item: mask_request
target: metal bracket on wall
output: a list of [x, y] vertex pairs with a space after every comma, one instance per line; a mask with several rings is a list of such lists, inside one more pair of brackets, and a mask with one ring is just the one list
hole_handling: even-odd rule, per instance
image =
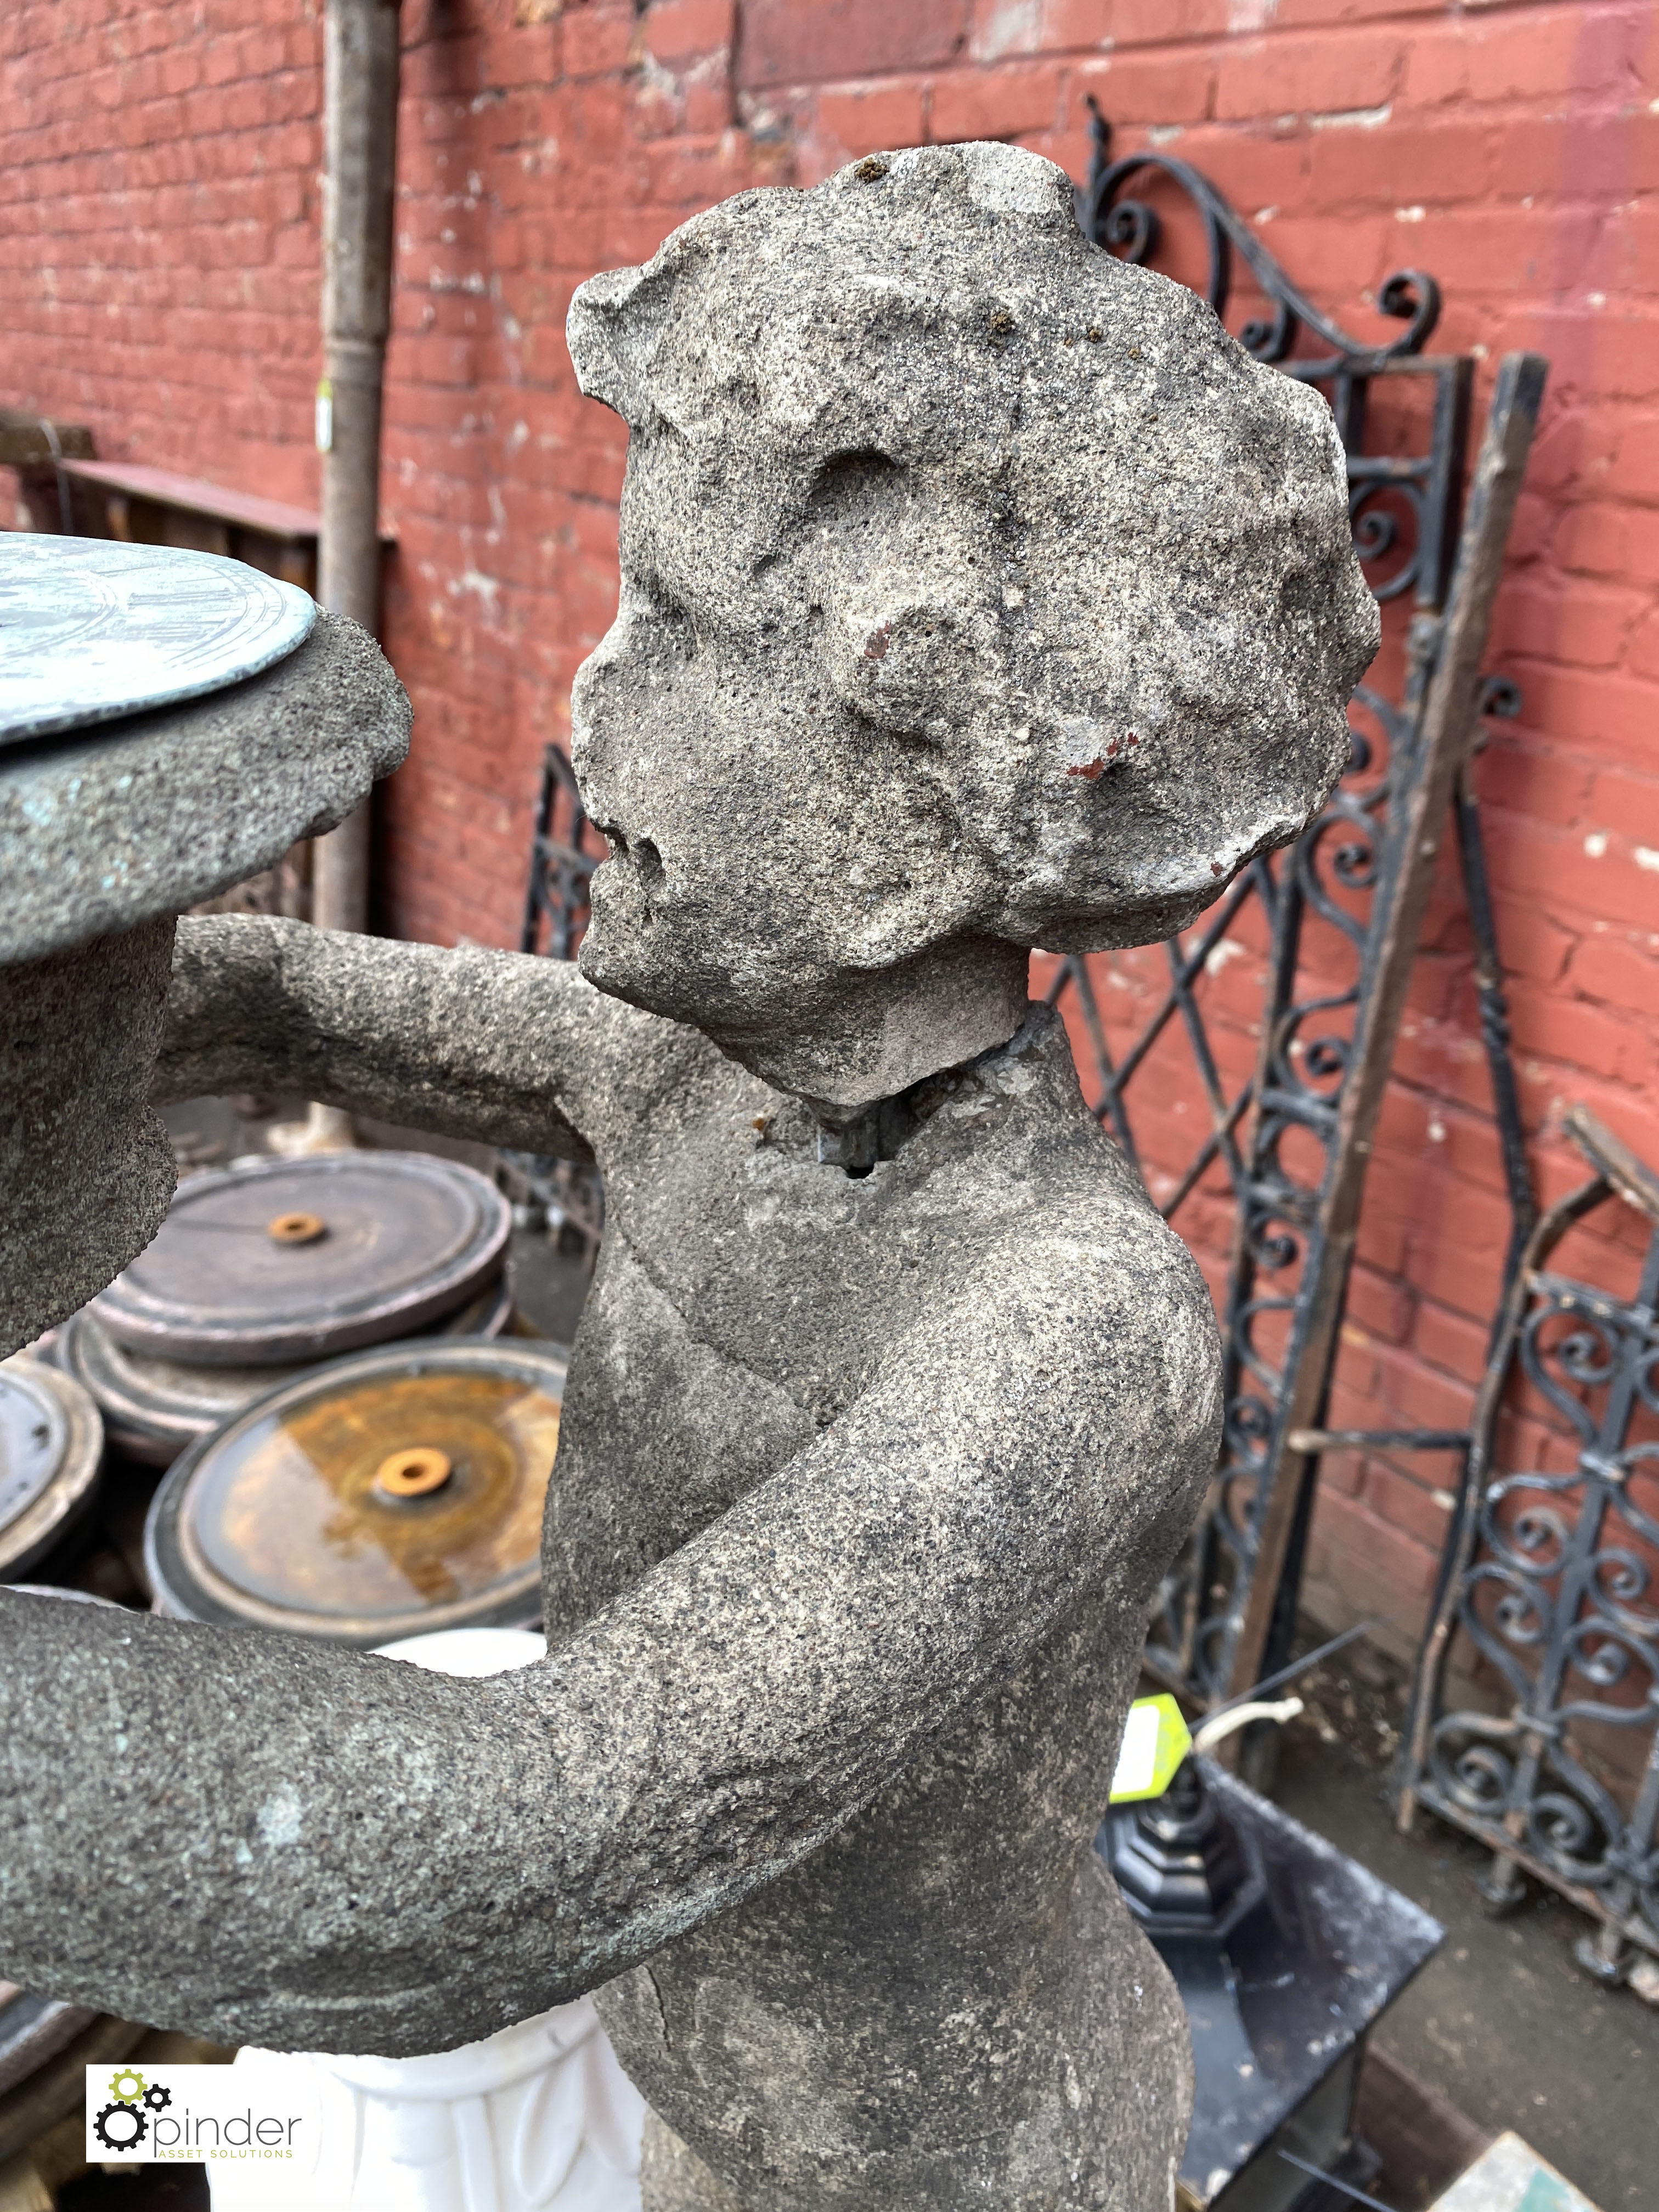
[[[1050, 1004], [1074, 996], [1101, 1085], [1095, 1110], [1138, 1161], [1129, 1086], [1173, 1016], [1180, 1014], [1210, 1109], [1210, 1129], [1162, 1208], [1171, 1218], [1218, 1162], [1237, 1209], [1224, 1311], [1226, 1421], [1222, 1455], [1200, 1522], [1161, 1592], [1146, 1653], [1152, 1672], [1206, 1705], [1227, 1698], [1284, 1661], [1293, 1626], [1320, 1449], [1334, 1448], [1324, 1413], [1372, 1143], [1445, 821], [1455, 817], [1477, 951], [1477, 988], [1518, 1237], [1531, 1224], [1530, 1200], [1469, 764], [1483, 711], [1514, 711], [1514, 692], [1482, 685], [1480, 661], [1547, 369], [1537, 356], [1511, 355], [1502, 362], [1461, 533], [1458, 523], [1473, 361], [1420, 352], [1439, 315], [1439, 289], [1423, 271], [1400, 270], [1380, 289], [1378, 308], [1407, 326], [1385, 345], [1363, 343], [1313, 307], [1208, 179], [1188, 164], [1155, 152], [1109, 160], [1109, 129], [1096, 110], [1095, 155], [1079, 219], [1100, 246], [1140, 262], [1158, 249], [1160, 218], [1148, 200], [1123, 196], [1132, 177], [1169, 190], [1199, 216], [1208, 252], [1207, 299], [1219, 314], [1228, 307], [1235, 252], [1249, 268], [1270, 312], [1242, 325], [1240, 340], [1255, 357], [1327, 389], [1346, 450], [1355, 548], [1379, 601], [1413, 598], [1401, 697], [1362, 685], [1354, 704], [1379, 741], [1356, 729], [1352, 768], [1324, 812], [1287, 854], [1255, 861], [1199, 928], [1165, 945], [1170, 986], [1155, 1015], [1114, 1054], [1085, 961], [1066, 959], [1049, 986]], [[1270, 937], [1269, 981], [1255, 1074], [1230, 1097], [1194, 985], [1249, 902], [1259, 901]], [[1426, 386], [1427, 439], [1419, 450], [1366, 453], [1369, 401], [1382, 380], [1397, 398]], [[1334, 988], [1308, 957], [1310, 918], [1346, 942], [1352, 980]], [[1455, 1449], [1462, 1442], [1437, 1431], [1389, 1431], [1387, 1449]], [[1328, 350], [1292, 359], [1304, 335]]]

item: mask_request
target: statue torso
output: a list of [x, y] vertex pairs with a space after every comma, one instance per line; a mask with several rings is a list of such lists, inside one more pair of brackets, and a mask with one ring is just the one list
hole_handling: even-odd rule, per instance
[[818, 1127], [805, 1107], [774, 1091], [688, 1029], [653, 1022], [625, 1082], [593, 1111], [595, 1150], [605, 1176], [608, 1226], [601, 1261], [576, 1339], [546, 1526], [544, 1591], [549, 1635], [556, 1644], [811, 1441], [857, 1398], [884, 1361], [901, 1357], [910, 1322], [997, 1261], [1011, 1239], [1038, 1250], [1053, 1231], [1117, 1215], [1139, 1231], [1151, 1215], [1142, 1187], [1081, 1100], [1063, 1030], [1054, 1017], [1036, 1011], [1011, 1046], [923, 1091], [917, 1119], [895, 1152], [861, 1178], [819, 1158]]
[[[969, 2201], [1048, 2212], [1148, 2203], [1146, 2178], [1124, 2172], [1110, 2107], [1127, 2072], [1158, 2079], [1172, 2112], [1186, 2096], [1179, 2002], [1089, 1846], [1105, 1802], [1150, 1591], [1119, 1585], [1111, 1599], [1092, 1590], [1004, 1683], [961, 1711], [811, 1859], [671, 1943], [600, 1992], [600, 2010], [624, 2064], [658, 2116], [719, 2160], [726, 2144], [758, 2186], [751, 2212], [778, 2212], [814, 2190], [852, 2212], [923, 2212]], [[1002, 1279], [1010, 1263], [1052, 1273], [1056, 1342], [1079, 1342], [1068, 1237], [1121, 1248], [1126, 1270], [1170, 1241], [1136, 1177], [1085, 1108], [1059, 1021], [1036, 1011], [1011, 1045], [922, 1095], [916, 1126], [863, 1178], [821, 1160], [814, 1119], [684, 1029], [622, 1020], [616, 1080], [581, 1117], [606, 1178], [606, 1243], [574, 1349], [544, 1547], [546, 1626], [556, 1644], [799, 1453], [898, 1362], [918, 1317]], [[1123, 1536], [1158, 1566], [1177, 1538], [1164, 1499]], [[1009, 2168], [1073, 2179], [1062, 2195], [1006, 2188]], [[902, 2138], [890, 2134], [893, 2085], [906, 2081]], [[703, 2174], [686, 2204], [727, 2203]], [[927, 1404], [927, 1361], [914, 1357], [917, 1405]], [[971, 2142], [958, 2133], [964, 2102], [978, 2117]], [[799, 2103], [809, 2081], [820, 2086], [810, 2124]]]

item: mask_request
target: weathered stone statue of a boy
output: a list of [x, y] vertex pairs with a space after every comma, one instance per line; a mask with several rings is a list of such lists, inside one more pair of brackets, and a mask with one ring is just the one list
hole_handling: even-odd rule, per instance
[[162, 1094], [277, 1087], [448, 1132], [599, 1159], [610, 1204], [605, 1251], [577, 1342], [545, 1528], [546, 1663], [490, 1682], [458, 1681], [337, 1650], [13, 1596], [0, 1601], [0, 1972], [141, 2018], [283, 2047], [404, 2053], [454, 2045], [589, 1989], [651, 2108], [648, 2207], [1164, 2212], [1190, 2099], [1188, 2037], [1174, 1990], [1093, 1853], [1151, 1593], [1194, 1514], [1218, 1446], [1218, 1334], [1197, 1270], [1082, 1103], [1062, 1031], [1025, 1000], [1028, 950], [1138, 945], [1188, 924], [1249, 857], [1295, 836], [1346, 760], [1345, 702], [1375, 643], [1375, 613], [1351, 555], [1338, 442], [1316, 395], [1250, 362], [1194, 296], [1085, 242], [1060, 171], [1020, 150], [983, 144], [866, 159], [812, 191], [750, 191], [685, 225], [649, 264], [583, 286], [569, 327], [580, 383], [629, 423], [618, 617], [576, 686], [574, 762], [610, 847], [580, 965], [333, 937], [274, 921], [200, 921], [180, 927]]

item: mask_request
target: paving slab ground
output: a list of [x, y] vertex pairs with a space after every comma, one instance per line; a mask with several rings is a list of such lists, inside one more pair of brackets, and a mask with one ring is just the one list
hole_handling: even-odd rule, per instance
[[1537, 1891], [1511, 1918], [1495, 1922], [1485, 1915], [1474, 1887], [1488, 1856], [1461, 1832], [1424, 1814], [1410, 1838], [1395, 1830], [1388, 1776], [1402, 1706], [1397, 1681], [1366, 1680], [1340, 1655], [1305, 1686], [1310, 1711], [1284, 1731], [1273, 1793], [1276, 1802], [1438, 1918], [1448, 1930], [1443, 1948], [1380, 2022], [1375, 2036], [1384, 2050], [1492, 2135], [1513, 2129], [1606, 2212], [1652, 2212], [1659, 2204], [1659, 2014], [1627, 1990], [1604, 1991], [1573, 1965], [1572, 1946], [1589, 1924], [1571, 1905]]

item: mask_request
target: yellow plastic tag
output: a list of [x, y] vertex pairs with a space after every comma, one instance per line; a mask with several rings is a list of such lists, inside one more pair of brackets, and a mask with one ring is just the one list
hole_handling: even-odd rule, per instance
[[1167, 1692], [1136, 1701], [1131, 1707], [1124, 1729], [1109, 1801], [1115, 1805], [1154, 1798], [1164, 1793], [1191, 1747], [1192, 1736], [1175, 1698]]

